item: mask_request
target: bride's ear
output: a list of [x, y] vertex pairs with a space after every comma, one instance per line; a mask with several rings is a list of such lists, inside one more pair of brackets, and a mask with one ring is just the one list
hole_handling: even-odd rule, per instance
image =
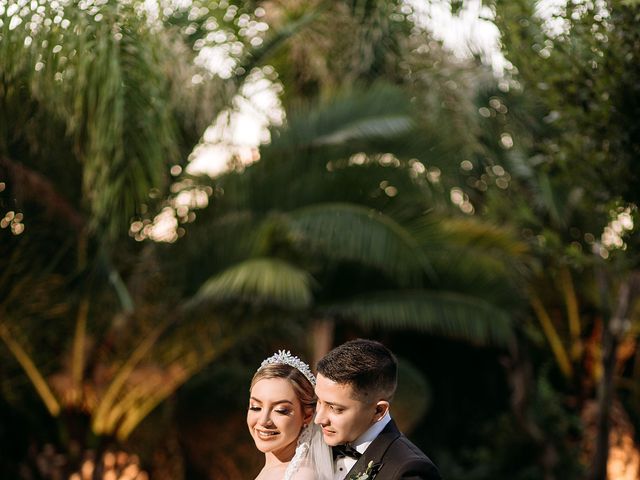
[[374, 417], [374, 421], [379, 421], [389, 410], [390, 405], [388, 401], [384, 400], [381, 400], [376, 403], [376, 405]]
[[311, 408], [308, 408], [304, 410], [303, 424], [306, 425], [310, 425], [308, 424], [312, 423], [315, 412], [315, 410]]

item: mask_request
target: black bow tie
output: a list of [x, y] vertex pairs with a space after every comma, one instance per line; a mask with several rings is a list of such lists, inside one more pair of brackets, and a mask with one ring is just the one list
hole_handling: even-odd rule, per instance
[[355, 449], [355, 448], [348, 444], [339, 445], [332, 447], [333, 456], [334, 460], [340, 457], [349, 457], [353, 458], [357, 460], [363, 455]]

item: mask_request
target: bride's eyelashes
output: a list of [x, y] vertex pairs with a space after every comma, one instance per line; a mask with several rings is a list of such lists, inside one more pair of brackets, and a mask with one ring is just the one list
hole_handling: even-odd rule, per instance
[[[273, 409], [274, 412], [282, 415], [287, 416], [291, 415], [292, 411], [288, 409], [283, 408]], [[250, 405], [249, 408], [250, 411], [257, 412], [261, 411], [262, 407], [258, 406]]]

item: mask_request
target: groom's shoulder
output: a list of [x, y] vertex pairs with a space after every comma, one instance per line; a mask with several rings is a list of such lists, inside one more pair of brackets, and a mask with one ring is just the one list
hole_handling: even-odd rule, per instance
[[405, 436], [402, 433], [390, 446], [385, 456], [387, 460], [397, 464], [400, 469], [409, 472], [414, 472], [419, 475], [414, 478], [422, 478], [432, 480], [438, 480], [441, 478], [437, 468], [430, 458], [420, 449]]
[[432, 463], [428, 456], [404, 435], [402, 433], [390, 447], [387, 454], [408, 460], [423, 460], [429, 463]]

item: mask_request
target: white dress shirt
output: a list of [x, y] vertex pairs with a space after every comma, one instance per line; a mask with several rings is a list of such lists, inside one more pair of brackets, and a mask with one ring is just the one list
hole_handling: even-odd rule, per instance
[[[385, 415], [353, 442], [349, 444], [360, 453], [363, 454], [376, 437], [378, 436], [391, 419], [389, 410]], [[351, 457], [338, 457], [334, 463], [334, 475], [333, 480], [344, 480], [348, 472], [355, 464], [357, 460]]]

